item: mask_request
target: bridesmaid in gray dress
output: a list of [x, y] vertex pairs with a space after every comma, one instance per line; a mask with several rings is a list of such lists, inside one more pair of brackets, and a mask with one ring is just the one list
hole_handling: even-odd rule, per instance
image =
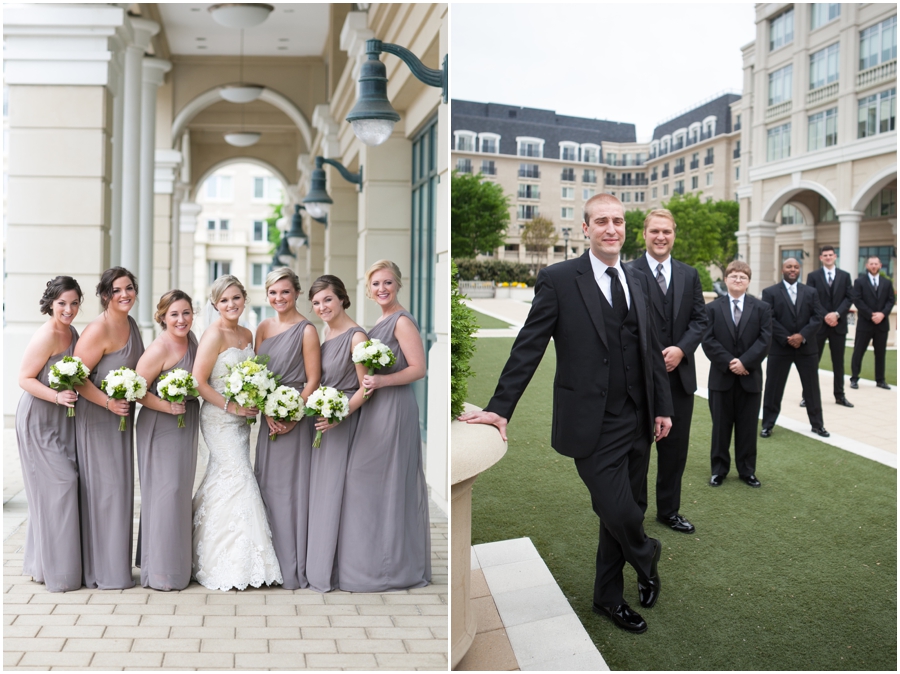
[[[255, 473], [272, 533], [272, 541], [283, 578], [282, 588], [290, 589], [307, 588], [306, 561], [310, 459], [312, 450], [311, 423], [306, 417], [297, 422], [280, 422], [265, 416], [266, 423], [260, 424], [256, 452]], [[318, 335], [314, 326], [298, 312], [296, 305], [301, 289], [298, 276], [286, 266], [272, 271], [266, 278], [267, 299], [277, 315], [261, 322], [256, 331], [256, 353], [269, 355], [268, 369], [281, 377], [280, 384], [297, 389], [304, 401], [318, 387], [321, 373], [321, 358]], [[271, 432], [278, 435], [275, 441], [268, 439]]]
[[427, 489], [424, 477], [418, 408], [411, 383], [425, 376], [426, 364], [424, 350], [416, 321], [396, 300], [402, 282], [400, 271], [392, 261], [382, 260], [371, 266], [366, 275], [366, 294], [381, 306], [382, 316], [369, 332], [369, 339], [381, 339], [397, 357], [395, 365], [364, 377], [362, 385], [369, 390], [370, 399], [361, 412], [350, 451], [338, 545], [338, 573], [341, 589], [356, 592], [380, 592], [426, 586], [431, 581], [430, 542]]
[[[133, 274], [122, 267], [114, 267], [103, 272], [96, 292], [105, 311], [87, 326], [74, 351], [91, 370], [90, 379], [79, 390], [80, 395], [93, 404], [81, 405], [76, 416], [76, 442], [80, 481], [81, 538], [84, 585], [89, 588], [122, 589], [133, 588], [132, 565], [134, 477], [133, 470], [133, 433], [134, 403], [110, 398], [97, 387], [110, 371], [123, 367], [135, 368], [144, 350], [142, 339], [136, 322], [128, 315], [137, 298], [137, 283]], [[126, 431], [118, 431], [120, 417], [127, 417]]]
[[49, 592], [64, 592], [81, 588], [82, 574], [78, 502], [78, 473], [75, 448], [75, 420], [66, 416], [68, 408], [73, 408], [78, 396], [75, 391], [55, 391], [49, 387], [48, 375], [53, 364], [74, 353], [78, 333], [71, 324], [77, 315], [83, 296], [77, 281], [70, 276], [59, 276], [48, 282], [40, 304], [41, 313], [50, 314], [50, 319], [36, 333], [25, 350], [19, 372], [19, 385], [25, 392], [20, 399], [16, 413], [16, 433], [29, 513], [22, 573], [45, 585]]
[[[141, 495], [141, 513], [135, 565], [141, 568], [141, 585], [164, 591], [185, 589], [190, 582], [192, 568], [192, 491], [196, 469], [199, 432], [199, 402], [195, 396], [188, 396], [184, 403], [172, 403], [160, 399], [157, 393], [159, 381], [176, 368], [192, 372], [197, 349], [197, 339], [191, 331], [194, 313], [191, 298], [181, 290], [171, 290], [160, 298], [155, 318], [164, 330], [144, 353], [137, 365], [137, 372], [148, 381], [148, 392], [141, 401], [142, 407], [135, 424]], [[184, 427], [178, 428], [178, 417], [184, 414]]]
[[367, 368], [352, 362], [352, 348], [367, 340], [366, 333], [345, 313], [351, 304], [345, 286], [338, 277], [325, 275], [318, 278], [310, 288], [309, 295], [314, 311], [326, 323], [325, 340], [322, 346], [322, 385], [342, 390], [349, 399], [350, 414], [338, 423], [331, 424], [323, 419], [316, 422], [315, 429], [324, 431], [320, 447], [312, 450], [310, 482], [309, 519], [307, 554], [307, 575], [310, 589], [327, 592], [338, 588], [337, 547], [349, 450], [359, 417], [356, 412], [365, 401], [361, 384]]

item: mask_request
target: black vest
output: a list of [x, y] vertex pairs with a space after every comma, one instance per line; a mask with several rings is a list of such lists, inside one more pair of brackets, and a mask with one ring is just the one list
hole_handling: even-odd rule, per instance
[[[620, 320], [598, 286], [598, 292], [601, 296], [601, 305], [610, 357], [608, 398], [606, 404], [606, 412], [616, 415], [620, 414], [628, 397], [633, 400], [639, 410], [643, 403], [643, 371], [638, 332], [638, 325], [634, 297], [624, 320]], [[623, 277], [621, 282], [628, 282]]]
[[[666, 295], [663, 295], [661, 291], [655, 277], [649, 279], [651, 285], [655, 286], [655, 290], [650, 293], [656, 293], [657, 297], [662, 298], [663, 313], [664, 319], [657, 324], [658, 334], [662, 348], [674, 345], [674, 306], [675, 302], [672, 283], [668, 283]], [[672, 276], [674, 277], [674, 268]]]

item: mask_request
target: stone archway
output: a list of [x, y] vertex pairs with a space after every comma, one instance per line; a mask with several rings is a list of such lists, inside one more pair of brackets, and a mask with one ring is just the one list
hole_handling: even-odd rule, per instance
[[291, 184], [280, 170], [270, 163], [260, 159], [252, 157], [231, 157], [220, 161], [207, 168], [204, 172], [197, 180], [192, 182], [190, 189], [189, 196], [189, 201], [195, 201], [200, 188], [207, 179], [218, 170], [228, 165], [240, 163], [248, 163], [261, 167], [270, 172], [281, 181], [285, 194], [286, 204], [290, 197], [288, 190]]
[[762, 220], [768, 222], [774, 222], [777, 215], [781, 210], [784, 205], [791, 201], [793, 197], [802, 192], [807, 191], [812, 191], [817, 193], [828, 201], [836, 211], [838, 210], [837, 199], [829, 190], [815, 182], [809, 181], [801, 180], [785, 188], [780, 191], [773, 197], [769, 201], [764, 208]]
[[873, 176], [862, 187], [852, 199], [850, 211], [864, 211], [867, 207], [874, 196], [890, 183], [896, 181], [897, 175], [897, 165], [895, 164], [884, 169]]

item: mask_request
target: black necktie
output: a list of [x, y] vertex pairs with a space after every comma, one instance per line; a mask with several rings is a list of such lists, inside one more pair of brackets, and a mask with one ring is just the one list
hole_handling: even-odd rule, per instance
[[827, 272], [827, 283], [829, 287], [829, 289], [832, 285], [833, 280], [831, 271]]
[[606, 270], [606, 274], [610, 276], [610, 287], [612, 299], [612, 306], [618, 317], [623, 320], [627, 314], [628, 310], [627, 303], [624, 291], [618, 276], [618, 269], [609, 266]]

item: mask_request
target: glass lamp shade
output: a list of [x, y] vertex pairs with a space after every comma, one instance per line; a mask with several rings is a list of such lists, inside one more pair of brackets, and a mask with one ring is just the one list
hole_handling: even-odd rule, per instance
[[210, 6], [208, 10], [215, 21], [221, 25], [230, 28], [248, 28], [256, 26], [265, 21], [274, 8], [270, 5], [250, 3], [226, 3]]
[[351, 122], [352, 129], [355, 135], [365, 144], [369, 146], [376, 146], [382, 144], [391, 136], [395, 124], [392, 120], [376, 119], [361, 119]]
[[331, 204], [323, 202], [304, 202], [304, 206], [311, 217], [320, 219], [328, 215]]
[[283, 236], [279, 247], [275, 254], [279, 261], [285, 266], [289, 266], [296, 257], [290, 250], [287, 238]]
[[231, 85], [220, 89], [219, 93], [222, 98], [229, 102], [240, 104], [248, 103], [257, 100], [262, 94], [264, 87], [256, 85]]
[[287, 217], [283, 216], [276, 220], [276, 225], [277, 229], [281, 232], [287, 232], [290, 226]]
[[224, 136], [225, 141], [229, 144], [236, 147], [246, 147], [251, 146], [258, 142], [261, 136], [261, 134], [257, 132], [241, 132], [237, 133], [229, 133]]

